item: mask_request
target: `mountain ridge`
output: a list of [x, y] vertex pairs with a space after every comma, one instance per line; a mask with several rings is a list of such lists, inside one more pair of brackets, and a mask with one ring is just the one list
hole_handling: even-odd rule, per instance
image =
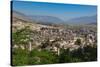
[[49, 16], [33, 15], [32, 16], [26, 15], [25, 14], [17, 11], [16, 11], [13, 11], [13, 17], [17, 17], [26, 21], [30, 22], [34, 22], [35, 20], [36, 23], [48, 25], [55, 24], [96, 24], [97, 22], [97, 15], [89, 16], [85, 16], [81, 17], [73, 18], [65, 22], [65, 21], [57, 17]]

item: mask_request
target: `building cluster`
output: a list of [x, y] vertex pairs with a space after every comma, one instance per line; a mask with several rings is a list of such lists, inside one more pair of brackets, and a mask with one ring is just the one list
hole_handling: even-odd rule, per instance
[[[31, 30], [33, 31], [31, 35], [30, 36], [31, 42], [30, 40], [28, 45], [29, 46], [27, 46], [30, 51], [35, 48], [39, 49], [39, 50], [43, 49], [50, 50], [58, 54], [59, 56], [60, 50], [61, 48], [66, 49], [68, 49], [69, 47], [70, 51], [72, 51], [76, 49], [84, 47], [88, 45], [93, 47], [96, 46], [97, 42], [97, 33], [94, 31], [90, 29], [84, 28], [75, 29], [75, 28], [70, 29], [57, 27], [50, 26], [52, 27], [48, 26], [42, 26], [37, 30]], [[21, 45], [21, 48], [24, 49], [25, 49], [25, 47]], [[15, 45], [14, 48], [16, 48], [19, 46]], [[79, 40], [81, 42], [77, 43], [75, 43]], [[42, 48], [37, 48], [40, 47]]]
[[[41, 27], [39, 31], [35, 31], [34, 30], [33, 35], [30, 36], [31, 40], [31, 42], [29, 44], [29, 49], [31, 52], [31, 50], [35, 48], [33, 47], [41, 46], [42, 45], [46, 45], [46, 47], [42, 47], [48, 50], [50, 50], [57, 53], [58, 55], [60, 50], [58, 49], [64, 48], [65, 49], [70, 48], [70, 51], [77, 49], [81, 47], [87, 46], [87, 45], [91, 46], [95, 46], [97, 42], [96, 39], [97, 39], [96, 32], [94, 35], [94, 32], [84, 31], [80, 30], [76, 31], [73, 29], [74, 30], [61, 29], [57, 28], [53, 28]], [[76, 39], [80, 39], [81, 43], [80, 41], [80, 44], [78, 44], [74, 43], [78, 40]], [[23, 49], [25, 48], [23, 47], [22, 47]], [[43, 43], [45, 44], [42, 44]]]

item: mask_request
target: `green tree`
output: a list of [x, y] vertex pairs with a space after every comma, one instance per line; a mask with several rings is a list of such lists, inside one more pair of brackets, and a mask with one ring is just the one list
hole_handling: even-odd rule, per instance
[[17, 32], [12, 32], [12, 44], [15, 45], [21, 46], [21, 45], [25, 46], [26, 49], [28, 45], [26, 44], [29, 44], [30, 40], [30, 38], [32, 31], [27, 27], [24, 28], [16, 31]]
[[30, 65], [37, 64], [48, 64], [57, 63], [57, 59], [56, 54], [55, 56], [52, 52], [45, 50], [40, 51], [36, 50], [32, 50], [29, 55], [29, 63]]
[[75, 43], [77, 45], [81, 45], [81, 39], [77, 39]]
[[28, 61], [28, 51], [24, 50], [23, 50], [19, 48], [20, 49], [13, 49], [12, 52], [12, 65], [14, 66], [27, 65]]

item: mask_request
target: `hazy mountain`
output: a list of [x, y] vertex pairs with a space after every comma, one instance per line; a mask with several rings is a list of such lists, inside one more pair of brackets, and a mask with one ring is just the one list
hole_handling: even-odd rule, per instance
[[95, 22], [91, 23], [86, 24], [88, 25], [97, 25], [97, 23]]
[[17, 18], [24, 20], [24, 21], [33, 22], [33, 20], [27, 17], [28, 16], [22, 13], [17, 11], [13, 11], [12, 14], [13, 19], [14, 17]]
[[30, 16], [28, 17], [36, 21], [37, 22], [45, 24], [53, 24], [51, 23], [55, 24], [58, 24], [64, 22], [64, 21], [57, 17], [49, 16], [45, 16], [33, 15], [35, 16]]
[[24, 20], [27, 21], [31, 22], [34, 21], [38, 23], [45, 24], [58, 24], [64, 22], [64, 21], [56, 17], [50, 16], [40, 16], [38, 15], [28, 16], [24, 14], [17, 11], [13, 11], [13, 17], [16, 17]]
[[97, 15], [89, 16], [87, 16], [76, 18], [71, 19], [66, 22], [65, 22], [61, 19], [57, 17], [49, 16], [44, 16], [36, 15], [28, 16], [24, 14], [17, 11], [13, 11], [13, 17], [16, 17], [24, 20], [30, 22], [34, 22], [34, 21], [41, 24], [47, 24], [45, 25], [52, 24], [97, 24]]
[[76, 18], [71, 19], [67, 21], [68, 23], [73, 24], [92, 24], [90, 23], [96, 24], [97, 22], [97, 15], [92, 15], [94, 16], [87, 16]]

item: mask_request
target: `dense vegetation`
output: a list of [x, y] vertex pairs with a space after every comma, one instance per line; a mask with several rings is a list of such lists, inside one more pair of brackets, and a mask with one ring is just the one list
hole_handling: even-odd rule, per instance
[[80, 49], [70, 52], [69, 49], [64, 50], [66, 49], [61, 49], [61, 52], [59, 56], [55, 54], [52, 52], [45, 50], [43, 50], [39, 51], [35, 49], [36, 50], [33, 50], [30, 52], [26, 50], [18, 49], [14, 49], [12, 52], [12, 58], [13, 56], [12, 61], [13, 65], [27, 65], [42, 64], [46, 64], [61, 63], [66, 63], [79, 62], [94, 61], [98, 60], [97, 59], [97, 48], [92, 48], [94, 47], [86, 46], [88, 47], [84, 47], [84, 51], [81, 49]]
[[[20, 48], [14, 49], [16, 48], [12, 49], [12, 65], [29, 65], [44, 64], [48, 64], [61, 63], [65, 63], [80, 62], [95, 61], [97, 60], [97, 47], [95, 46], [96, 47], [86, 46], [87, 47], [76, 49], [78, 50], [69, 51], [69, 49], [60, 49], [60, 55], [58, 55], [51, 51], [49, 51], [43, 48], [47, 47], [47, 45], [50, 45], [48, 41], [48, 40], [44, 43], [42, 43], [42, 46], [39, 46], [43, 49], [42, 50], [34, 49], [31, 51], [27, 51], [29, 50], [25, 49], [24, 50]], [[31, 37], [30, 39], [31, 33], [36, 33], [31, 31], [27, 28], [24, 29], [19, 30], [16, 32], [12, 32], [12, 37], [13, 41], [12, 39], [12, 44], [21, 45], [26, 45], [26, 47], [27, 49], [27, 45], [30, 40], [31, 42]], [[78, 39], [75, 44], [80, 45], [81, 40], [79, 39]]]

